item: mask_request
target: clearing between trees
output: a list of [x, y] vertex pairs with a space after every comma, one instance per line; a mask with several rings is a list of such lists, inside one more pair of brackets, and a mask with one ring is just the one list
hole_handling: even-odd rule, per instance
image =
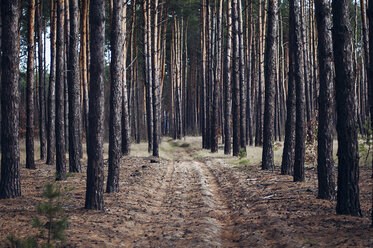
[[[64, 201], [64, 210], [68, 218], [69, 225], [65, 246], [70, 247], [315, 247], [373, 247], [373, 230], [370, 226], [371, 194], [372, 183], [370, 167], [361, 167], [360, 173], [361, 205], [364, 217], [339, 216], [335, 214], [335, 202], [317, 199], [317, 170], [312, 166], [306, 166], [306, 182], [294, 184], [292, 176], [280, 176], [279, 163], [282, 143], [276, 143], [275, 160], [277, 166], [274, 171], [262, 171], [259, 162], [261, 148], [248, 148], [248, 157], [242, 159], [225, 156], [220, 148], [218, 155], [200, 149], [201, 137], [188, 137], [180, 141], [164, 139], [160, 148], [160, 160], [151, 164], [151, 158], [147, 155], [145, 143], [132, 146], [132, 156], [123, 157], [121, 162], [120, 181], [120, 194], [105, 194], [105, 211], [84, 210], [84, 203], [86, 180], [86, 163], [83, 173], [73, 174], [65, 181], [58, 184], [76, 189], [68, 193], [69, 199]], [[31, 226], [31, 218], [38, 216], [35, 207], [42, 199], [43, 185], [55, 179], [54, 166], [49, 166], [39, 161], [36, 170], [21, 169], [22, 189], [22, 198], [0, 200], [0, 246], [4, 248], [7, 244], [6, 238], [11, 234], [23, 238], [39, 232]], [[104, 174], [107, 175], [107, 165]]]

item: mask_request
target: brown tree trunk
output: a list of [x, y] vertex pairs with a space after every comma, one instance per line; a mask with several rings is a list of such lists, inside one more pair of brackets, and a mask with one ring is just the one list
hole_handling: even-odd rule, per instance
[[268, 29], [266, 37], [265, 62], [265, 103], [263, 137], [262, 170], [269, 170], [274, 168], [274, 156], [273, 152], [274, 130], [275, 105], [276, 69], [276, 52], [277, 48], [278, 18], [278, 5], [277, 0], [269, 0], [268, 15]]
[[151, 22], [150, 7], [148, 1], [144, 1], [143, 7], [144, 11], [144, 19], [145, 25], [144, 36], [144, 43], [145, 69], [146, 81], [145, 85], [146, 95], [146, 120], [147, 124], [148, 146], [148, 152], [151, 152], [153, 148], [153, 124], [152, 119], [153, 121], [152, 98], [152, 84], [153, 80], [151, 70], [152, 72], [151, 47]]
[[29, 17], [28, 30], [28, 48], [27, 71], [26, 94], [26, 113], [27, 117], [26, 126], [26, 168], [31, 169], [35, 169], [34, 156], [34, 74], [34, 64], [35, 48], [34, 44], [35, 26], [35, 0], [29, 0], [29, 9], [28, 13]]
[[20, 1], [8, 0], [1, 0], [1, 7], [2, 29], [2, 40], [1, 45], [2, 61], [1, 106], [2, 117], [1, 140], [1, 169], [0, 192], [0, 199], [13, 198], [21, 196], [20, 173], [20, 158], [18, 134], [19, 134], [19, 63], [20, 35], [19, 30], [20, 12]]
[[238, 0], [233, 0], [232, 4], [233, 34], [233, 42], [232, 71], [232, 106], [233, 128], [233, 156], [238, 156], [240, 151], [240, 96], [239, 91], [240, 87], [239, 68], [240, 70], [239, 49], [239, 29]]
[[37, 29], [38, 50], [39, 72], [39, 126], [40, 148], [40, 156], [41, 160], [44, 160], [46, 155], [46, 143], [45, 118], [46, 114], [45, 103], [45, 82], [43, 62], [45, 59], [43, 56], [43, 52], [44, 48], [42, 32], [43, 30], [42, 20], [43, 16], [42, 10], [43, 4], [41, 0], [38, 0], [37, 9], [36, 7]]
[[50, 36], [51, 34], [50, 42], [51, 46], [50, 55], [51, 55], [50, 66], [49, 87], [48, 94], [48, 118], [47, 139], [47, 164], [52, 166], [55, 162], [56, 143], [55, 136], [55, 120], [56, 114], [55, 95], [56, 73], [56, 0], [51, 0], [51, 27]]
[[[373, 49], [369, 49], [369, 56], [370, 62], [369, 60], [368, 75], [368, 89], [369, 91], [368, 96], [369, 94], [370, 113], [371, 127], [373, 130], [373, 65]], [[373, 22], [373, 0], [369, 0], [368, 5], [369, 7], [367, 11], [368, 19], [370, 24], [369, 27], [369, 47], [373, 48], [373, 25], [371, 25]], [[372, 214], [371, 212], [372, 218], [372, 227], [373, 225], [373, 207], [372, 210]], [[372, 163], [373, 165], [373, 161], [372, 159]], [[372, 177], [373, 179], [373, 175], [372, 173]]]
[[69, 152], [69, 103], [68, 82], [68, 63], [69, 59], [70, 43], [70, 17], [69, 4], [69, 0], [64, 0], [65, 10], [65, 44], [64, 48], [65, 50], [64, 69], [65, 67], [64, 74], [65, 81], [64, 88], [64, 110], [65, 122], [64, 120], [65, 126], [65, 150]]
[[247, 82], [245, 72], [245, 52], [244, 47], [243, 28], [242, 5], [241, 0], [238, 0], [237, 6], [238, 20], [238, 28], [239, 50], [239, 78], [240, 86], [239, 84], [240, 106], [240, 148], [246, 153], [246, 111], [247, 97], [246, 99]]
[[65, 113], [64, 108], [65, 100], [65, 75], [64, 77], [65, 68], [64, 57], [65, 59], [64, 40], [64, 0], [57, 0], [57, 47], [56, 84], [56, 149], [56, 162], [57, 180], [66, 180], [66, 174], [65, 133]]
[[315, 0], [315, 6], [318, 31], [318, 49], [320, 69], [320, 86], [319, 109], [318, 140], [318, 198], [330, 200], [333, 200], [335, 196], [335, 187], [333, 171], [334, 164], [333, 151], [333, 137], [334, 125], [333, 121], [334, 117], [334, 88], [333, 65], [333, 53], [331, 27], [331, 13], [328, 1], [326, 0]]
[[213, 105], [212, 118], [212, 137], [211, 152], [218, 152], [219, 129], [219, 105], [220, 93], [221, 73], [222, 61], [221, 57], [222, 51], [222, 27], [223, 27], [222, 23], [223, 19], [223, 0], [219, 0], [219, 6], [217, 18], [217, 29], [216, 33], [217, 37], [217, 47], [216, 56], [217, 54], [216, 63], [215, 77], [214, 88]]
[[103, 144], [104, 126], [104, 102], [105, 54], [105, 0], [90, 0], [90, 16], [91, 38], [90, 49], [91, 53], [90, 64], [90, 70], [91, 76], [89, 96], [89, 125], [87, 145], [88, 145], [88, 156], [87, 179], [85, 207], [87, 209], [104, 210], [104, 201], [103, 197], [104, 193], [104, 148]]
[[293, 26], [294, 34], [293, 39], [294, 51], [294, 78], [296, 85], [296, 127], [295, 146], [294, 169], [294, 181], [304, 181], [305, 138], [306, 127], [305, 118], [305, 90], [304, 71], [304, 66], [302, 36], [302, 30], [300, 18], [300, 6], [296, 1], [292, 0], [289, 3], [291, 7], [290, 10], [290, 15], [294, 15], [293, 22], [289, 24]]
[[122, 32], [122, 17], [123, 13], [127, 13], [123, 10], [127, 5], [119, 1], [113, 1], [113, 11], [111, 31], [111, 48], [112, 52], [111, 57], [111, 67], [110, 65], [111, 74], [110, 109], [109, 138], [109, 163], [107, 184], [106, 193], [114, 193], [119, 192], [119, 175], [120, 169], [121, 147], [121, 128], [122, 106], [122, 88], [123, 74], [122, 70], [123, 66], [123, 58], [124, 54], [123, 50], [124, 42], [124, 36]]
[[88, 0], [83, 0], [82, 3], [81, 26], [81, 42], [80, 46], [81, 60], [82, 58], [81, 65], [82, 90], [83, 104], [82, 125], [84, 130], [87, 138], [88, 128], [88, 114], [89, 110], [88, 95], [88, 47], [87, 43], [88, 41], [88, 24], [89, 20], [88, 5], [89, 5]]
[[78, 0], [70, 0], [70, 43], [69, 48], [68, 67], [68, 71], [69, 115], [69, 172], [81, 172], [81, 163], [80, 159], [81, 155], [80, 153], [81, 145], [81, 116], [80, 93], [79, 56], [78, 52], [79, 46], [79, 27], [78, 23], [79, 13]]
[[232, 22], [232, 6], [231, 1], [227, 1], [227, 41], [225, 59], [225, 71], [224, 69], [226, 75], [224, 81], [224, 112], [225, 110], [224, 118], [224, 130], [225, 134], [224, 149], [224, 154], [231, 154], [231, 119], [232, 115], [231, 88], [232, 71], [231, 67], [232, 49], [232, 40], [233, 36], [232, 27], [233, 29]]
[[361, 216], [359, 196], [359, 161], [356, 125], [355, 103], [354, 98], [353, 85], [355, 81], [352, 65], [352, 55], [350, 17], [348, 0], [332, 1], [333, 19], [333, 41], [336, 81], [337, 124], [338, 140], [338, 180], [337, 203], [337, 214], [345, 214]]
[[[131, 138], [130, 130], [129, 109], [128, 98], [127, 75], [127, 50], [128, 45], [127, 44], [127, 40], [123, 40], [125, 41], [122, 44], [122, 49], [123, 53], [122, 58], [123, 60], [122, 64], [124, 69], [122, 75], [122, 118], [121, 116], [122, 124], [122, 154], [127, 156], [130, 152]], [[123, 34], [126, 34], [127, 30], [127, 19], [125, 18], [127, 14], [127, 6], [123, 6], [122, 11], [123, 11], [122, 16], [123, 14], [122, 22], [121, 26]]]
[[153, 16], [151, 40], [152, 46], [151, 52], [152, 62], [153, 67], [152, 70], [153, 74], [152, 93], [153, 103], [152, 101], [153, 115], [153, 157], [159, 157], [159, 136], [160, 138], [159, 129], [159, 125], [158, 125], [160, 113], [160, 94], [159, 59], [159, 53], [158, 44], [159, 36], [158, 38], [159, 32], [158, 14], [159, 8], [159, 1], [155, 0], [151, 9], [153, 12]]

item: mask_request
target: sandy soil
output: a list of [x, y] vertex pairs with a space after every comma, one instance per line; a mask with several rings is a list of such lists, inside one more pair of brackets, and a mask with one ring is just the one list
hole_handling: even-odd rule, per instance
[[[371, 169], [366, 167], [361, 167], [361, 203], [364, 217], [338, 216], [334, 213], [336, 202], [332, 202], [316, 199], [317, 192], [316, 169], [307, 166], [305, 183], [292, 183], [292, 177], [280, 175], [278, 169], [272, 172], [262, 172], [258, 164], [242, 164], [238, 167], [232, 164], [240, 162], [226, 156], [206, 153], [201, 155], [195, 138], [181, 142], [165, 141], [162, 145], [163, 158], [157, 163], [151, 163], [149, 157], [141, 157], [131, 156], [123, 158], [121, 169], [121, 192], [117, 194], [105, 194], [105, 211], [90, 211], [83, 209], [85, 192], [85, 173], [75, 174], [61, 185], [77, 188], [69, 194], [70, 200], [66, 201], [64, 209], [69, 219], [69, 227], [65, 246], [70, 247], [373, 247], [373, 230], [370, 225], [372, 191]], [[19, 237], [25, 237], [37, 232], [31, 225], [31, 219], [36, 215], [35, 206], [42, 200], [41, 193], [46, 182], [53, 180], [54, 167], [39, 163], [36, 171], [21, 170], [23, 196], [17, 199], [0, 200], [0, 247], [7, 247], [6, 237], [12, 233]]]

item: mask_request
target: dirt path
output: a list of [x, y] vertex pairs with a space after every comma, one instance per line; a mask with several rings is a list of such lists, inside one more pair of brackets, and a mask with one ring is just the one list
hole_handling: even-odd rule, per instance
[[[365, 218], [335, 215], [335, 202], [323, 201], [316, 198], [317, 189], [316, 172], [313, 168], [306, 170], [306, 183], [293, 183], [291, 177], [279, 175], [279, 171], [269, 172], [261, 171], [258, 165], [231, 166], [228, 162], [230, 157], [207, 155], [200, 156], [200, 150], [187, 142], [163, 142], [164, 158], [157, 163], [151, 163], [151, 158], [130, 156], [122, 159], [120, 194], [105, 194], [105, 211], [90, 211], [83, 209], [85, 193], [85, 173], [75, 174], [60, 184], [77, 188], [68, 195], [72, 199], [65, 202], [64, 208], [69, 220], [70, 226], [67, 232], [67, 244], [71, 247], [373, 247], [373, 232], [370, 227], [371, 192], [370, 168], [361, 168], [361, 203]], [[5, 238], [12, 233], [22, 238], [38, 232], [31, 227], [31, 219], [36, 215], [35, 206], [42, 201], [41, 193], [45, 182], [53, 180], [54, 167], [39, 164], [36, 171], [21, 170], [23, 193], [21, 198], [0, 201], [0, 247], [6, 247]]]

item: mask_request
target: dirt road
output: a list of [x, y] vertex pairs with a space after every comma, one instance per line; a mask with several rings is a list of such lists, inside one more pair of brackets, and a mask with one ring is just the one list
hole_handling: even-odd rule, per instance
[[[244, 165], [239, 168], [228, 164], [227, 157], [199, 156], [196, 148], [189, 143], [168, 141], [164, 146], [167, 159], [160, 159], [159, 163], [151, 163], [150, 158], [138, 157], [123, 157], [121, 172], [121, 192], [117, 194], [105, 195], [105, 211], [88, 211], [83, 209], [85, 188], [85, 173], [75, 175], [63, 184], [75, 186], [76, 190], [70, 193], [71, 200], [65, 203], [65, 211], [69, 217], [70, 227], [67, 233], [67, 244], [72, 247], [276, 247], [347, 246], [371, 247], [373, 243], [373, 233], [369, 226], [369, 217], [371, 193], [371, 183], [368, 170], [362, 170], [361, 180], [364, 185], [361, 195], [363, 211], [366, 217], [362, 218], [334, 215], [335, 203], [316, 199], [316, 181], [314, 168], [307, 171], [307, 179], [305, 183], [293, 183], [291, 177], [279, 175], [278, 171], [263, 173], [258, 165]], [[34, 206], [41, 201], [40, 194], [43, 184], [52, 178], [53, 168], [41, 164], [36, 171], [21, 170], [24, 189], [22, 198], [0, 202], [0, 219], [4, 220], [0, 225], [0, 240], [4, 240], [7, 234], [14, 233], [22, 237], [29, 235], [31, 230], [30, 217], [36, 214]]]

